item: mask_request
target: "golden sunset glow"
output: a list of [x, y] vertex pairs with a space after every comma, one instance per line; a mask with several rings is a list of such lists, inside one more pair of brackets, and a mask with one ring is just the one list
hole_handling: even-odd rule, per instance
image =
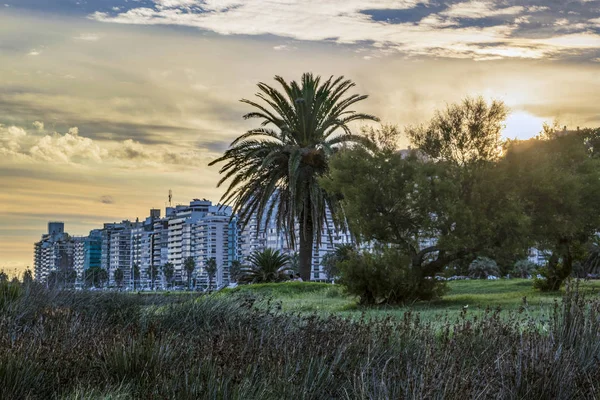
[[436, 110], [471, 94], [504, 101], [511, 110], [503, 136], [510, 138], [528, 139], [539, 133], [544, 122], [583, 127], [600, 126], [600, 1], [581, 1], [567, 6], [549, 5], [541, 1], [452, 1], [442, 4], [409, 0], [295, 2], [255, 0], [245, 2], [185, 0], [158, 0], [138, 2], [92, 0], [69, 11], [40, 0], [7, 1], [0, 14], [0, 268], [12, 273], [32, 264], [32, 247], [50, 219], [64, 221], [66, 232], [81, 236], [107, 222], [146, 217], [150, 208], [164, 208], [169, 189], [173, 190], [175, 202], [184, 203], [196, 197], [218, 201], [223, 190], [216, 188], [218, 169], [207, 165], [224, 151], [230, 142], [251, 125], [240, 117], [249, 110], [238, 100], [254, 96], [257, 82], [271, 82], [275, 74], [291, 80], [308, 71], [321, 75], [343, 75], [357, 83], [357, 93], [370, 95], [359, 110], [379, 116], [383, 122], [405, 126], [426, 122]]

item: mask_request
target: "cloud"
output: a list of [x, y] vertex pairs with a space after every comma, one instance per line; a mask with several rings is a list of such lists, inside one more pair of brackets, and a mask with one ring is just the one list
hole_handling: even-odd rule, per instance
[[25, 130], [19, 127], [13, 126], [5, 127], [0, 124], [0, 154], [9, 155], [14, 155], [20, 152], [21, 148], [20, 141], [28, 135]]
[[100, 197], [100, 202], [104, 204], [114, 204], [115, 202], [112, 196], [108, 195], [104, 195]]
[[[119, 168], [130, 168], [141, 165], [152, 168], [159, 168], [167, 166], [180, 167], [193, 167], [206, 166], [210, 159], [200, 149], [196, 150], [163, 145], [146, 145], [131, 139], [120, 142], [101, 143], [80, 135], [77, 127], [70, 128], [66, 134], [55, 133], [42, 136], [28, 135], [25, 129], [15, 126], [4, 127], [0, 125], [0, 154], [14, 157], [23, 161], [60, 164], [81, 165], [104, 163]], [[209, 142], [203, 147], [211, 152], [214, 146], [220, 150], [227, 147], [223, 142]], [[43, 122], [35, 121], [34, 126], [38, 132], [43, 131]]]
[[440, 13], [441, 15], [453, 18], [467, 18], [474, 19], [505, 15], [519, 15], [525, 11], [525, 7], [521, 6], [503, 7], [497, 8], [493, 2], [489, 1], [473, 0], [470, 1], [458, 3], [451, 5], [449, 9]]
[[[570, 57], [575, 52], [583, 53], [590, 50], [590, 46], [573, 41], [554, 40], [564, 34], [557, 29], [565, 29], [565, 24], [555, 25], [556, 30], [548, 29], [548, 25], [542, 25], [538, 35], [522, 32], [523, 26], [539, 26], [528, 23], [533, 15], [550, 12], [548, 7], [533, 1], [503, 2], [487, 0], [473, 0], [450, 3], [446, 9], [428, 14], [418, 21], [397, 21], [393, 23], [386, 22], [381, 15], [376, 21], [372, 16], [375, 11], [388, 11], [409, 10], [419, 7], [419, 13], [423, 13], [423, 4], [429, 3], [416, 0], [395, 1], [391, 0], [348, 0], [343, 2], [302, 0], [292, 2], [285, 0], [249, 0], [242, 2], [235, 0], [207, 0], [202, 2], [191, 0], [155, 0], [155, 7], [142, 6], [117, 13], [96, 12], [88, 17], [97, 21], [127, 24], [160, 25], [177, 25], [194, 27], [226, 35], [272, 35], [300, 40], [317, 41], [334, 41], [340, 44], [355, 44], [369, 42], [373, 48], [392, 50], [416, 57], [436, 57], [471, 58], [482, 60], [493, 58], [519, 58]], [[570, 25], [571, 33], [584, 33], [585, 25]], [[590, 36], [600, 39], [600, 33], [586, 32]], [[277, 50], [283, 50], [284, 46], [273, 46]], [[486, 50], [481, 50], [482, 44], [487, 46]], [[504, 44], [494, 47], [495, 42]]]
[[107, 155], [107, 151], [96, 144], [91, 139], [79, 136], [77, 127], [69, 129], [69, 132], [63, 135], [57, 134], [51, 135], [47, 135], [38, 140], [36, 144], [28, 151], [34, 159], [48, 162], [69, 163], [79, 163], [85, 161], [89, 161], [102, 162], [102, 158]]
[[44, 129], [44, 123], [39, 121], [34, 121], [33, 124], [34, 128], [39, 131], [43, 131]]
[[100, 35], [93, 33], [83, 33], [75, 37], [75, 39], [85, 41], [97, 41], [100, 39]]

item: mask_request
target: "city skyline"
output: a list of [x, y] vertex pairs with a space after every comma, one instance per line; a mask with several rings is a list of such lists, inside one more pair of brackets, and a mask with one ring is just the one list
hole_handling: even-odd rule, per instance
[[32, 265], [32, 245], [49, 220], [62, 220], [71, 227], [70, 231], [83, 234], [107, 221], [142, 218], [149, 208], [163, 208], [171, 188], [176, 203], [203, 196], [217, 203], [223, 190], [216, 188], [219, 167], [207, 167], [234, 138], [253, 125], [240, 117], [249, 109], [238, 100], [253, 97], [258, 81], [272, 83], [274, 74], [292, 80], [309, 71], [325, 76], [342, 74], [356, 82], [356, 93], [370, 95], [358, 110], [374, 114], [385, 122], [403, 126], [427, 122], [435, 110], [471, 94], [503, 100], [512, 109], [504, 137], [528, 138], [538, 133], [543, 122], [557, 121], [572, 128], [600, 126], [600, 79], [600, 2], [585, 0], [564, 1], [519, 0], [501, 1], [406, 1], [290, 2], [253, 0], [245, 2], [184, 0], [88, 1], [5, 0], [0, 6], [0, 135], [0, 219], [0, 268], [11, 274]]

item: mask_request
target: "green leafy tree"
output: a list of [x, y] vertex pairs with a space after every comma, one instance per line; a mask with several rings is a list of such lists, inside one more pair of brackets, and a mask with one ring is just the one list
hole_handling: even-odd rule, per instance
[[172, 283], [174, 274], [174, 266], [172, 263], [168, 262], [162, 266], [162, 272], [168, 287], [170, 287]]
[[249, 266], [243, 269], [243, 281], [250, 283], [280, 282], [288, 279], [288, 275], [290, 272], [289, 265], [290, 257], [276, 250], [269, 248], [262, 251], [256, 250], [248, 257]]
[[585, 259], [585, 246], [596, 233], [600, 224], [600, 159], [592, 157], [584, 135], [580, 132], [566, 132], [562, 134], [548, 135], [526, 141], [512, 142], [507, 147], [507, 154], [503, 161], [514, 186], [520, 190], [520, 199], [530, 220], [530, 241], [539, 249], [550, 252], [548, 263], [538, 271], [545, 279], [535, 281], [536, 288], [552, 291], [558, 290], [562, 284], [573, 272], [573, 265]]
[[[238, 213], [242, 225], [246, 226], [252, 215], [257, 215], [265, 225], [275, 213], [278, 228], [286, 233], [293, 248], [299, 239], [299, 271], [303, 280], [310, 280], [313, 246], [314, 242], [320, 243], [327, 209], [333, 214], [337, 213], [336, 199], [323, 190], [317, 180], [328, 173], [329, 157], [344, 143], [368, 143], [364, 136], [350, 134], [349, 123], [362, 120], [378, 120], [373, 116], [353, 111], [349, 108], [368, 97], [363, 95], [347, 95], [348, 91], [354, 87], [354, 83], [341, 77], [322, 81], [320, 77], [305, 72], [300, 82], [293, 81], [289, 83], [279, 76], [274, 77], [284, 91], [278, 90], [264, 83], [259, 83], [258, 102], [245, 99], [241, 101], [256, 109], [243, 117], [247, 119], [261, 119], [260, 127], [252, 129], [236, 139], [222, 156], [210, 164], [225, 162], [220, 171], [224, 175], [218, 185], [232, 179], [221, 201], [227, 204], [234, 202], [234, 212]], [[299, 238], [295, 234], [297, 223], [299, 227]]]
[[188, 289], [191, 289], [192, 275], [196, 267], [196, 263], [193, 257], [190, 256], [185, 259], [184, 264], [184, 269], [186, 272]]
[[207, 272], [208, 280], [208, 292], [212, 291], [212, 284], [215, 277], [218, 269], [217, 262], [215, 258], [211, 258], [206, 262], [205, 269], [206, 274]]
[[329, 279], [334, 279], [339, 276], [340, 272], [338, 267], [339, 263], [343, 262], [349, 259], [351, 255], [354, 251], [354, 247], [349, 244], [345, 244], [341, 245], [338, 245], [333, 252], [327, 253], [322, 259], [321, 263], [324, 269], [325, 273]]
[[238, 281], [242, 275], [242, 266], [240, 262], [241, 261], [235, 260], [231, 262], [230, 271], [230, 279], [234, 282], [238, 282]]
[[116, 284], [119, 289], [123, 287], [122, 286], [124, 279], [124, 272], [122, 268], [119, 267], [115, 269], [115, 270], [113, 273], [113, 278]]
[[449, 105], [442, 111], [437, 111], [432, 119], [428, 124], [417, 127], [409, 127], [406, 132], [412, 144], [433, 161], [442, 161], [461, 166], [466, 166], [498, 159], [501, 155], [501, 135], [505, 120], [508, 114], [508, 109], [502, 101], [493, 101], [489, 104], [481, 97], [474, 98], [468, 97], [461, 102]]
[[[450, 106], [450, 112], [437, 114], [429, 127], [411, 128], [408, 132], [417, 148], [410, 151], [398, 151], [385, 136], [398, 136], [398, 129], [383, 126], [374, 136], [382, 138], [374, 142], [383, 143], [376, 152], [359, 148], [344, 150], [331, 159], [329, 176], [321, 180], [324, 188], [343, 199], [341, 203], [350, 230], [359, 240], [393, 244], [412, 259], [412, 266], [426, 276], [432, 277], [454, 263], [488, 253], [510, 253], [521, 249], [528, 228], [527, 219], [519, 202], [514, 200], [515, 190], [507, 172], [497, 167], [499, 136], [502, 125], [500, 118], [504, 115], [502, 104], [482, 105], [479, 100], [469, 100], [462, 104]], [[451, 150], [446, 142], [458, 142]], [[474, 118], [472, 108], [478, 108]]]
[[494, 260], [487, 257], [478, 257], [470, 263], [469, 268], [469, 276], [475, 278], [480, 279], [484, 279], [490, 276], [496, 276], [496, 277], [500, 275], [500, 271], [497, 264]]

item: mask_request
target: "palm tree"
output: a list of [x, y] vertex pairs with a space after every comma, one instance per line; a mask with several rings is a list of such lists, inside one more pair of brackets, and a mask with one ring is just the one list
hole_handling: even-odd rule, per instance
[[490, 276], [499, 276], [500, 274], [497, 264], [494, 260], [486, 257], [478, 257], [470, 263], [469, 268], [469, 276], [475, 278], [480, 279], [484, 279]]
[[231, 263], [229, 271], [230, 275], [230, 280], [237, 283], [241, 275], [241, 271], [242, 267], [240, 261], [238, 260], [233, 260]]
[[243, 275], [242, 278], [243, 282], [255, 283], [278, 282], [286, 280], [291, 271], [289, 265], [290, 261], [290, 257], [270, 248], [268, 248], [263, 251], [258, 250], [253, 252], [248, 259], [250, 265], [242, 270]]
[[192, 274], [195, 269], [196, 265], [194, 258], [190, 256], [185, 259], [184, 264], [184, 268], [186, 272], [188, 284], [188, 289], [191, 289], [191, 280]]
[[139, 280], [140, 276], [140, 269], [138, 264], [136, 263], [134, 263], [132, 268], [133, 282], [133, 289], [135, 292], [136, 286], [136, 280]]
[[113, 276], [116, 284], [119, 289], [121, 288], [124, 278], [124, 272], [120, 267], [114, 270]]
[[150, 278], [151, 284], [151, 290], [154, 290], [155, 281], [156, 281], [159, 271], [159, 269], [157, 265], [152, 264], [148, 270], [148, 277]]
[[210, 292], [212, 288], [212, 281], [213, 281], [218, 269], [216, 259], [214, 258], [210, 258], [207, 262], [205, 268], [205, 270], [208, 276], [209, 281], [208, 290]]
[[526, 278], [535, 273], [537, 265], [527, 259], [522, 259], [515, 263], [511, 272], [512, 275], [517, 276], [521, 278]]
[[262, 120], [260, 127], [250, 130], [233, 141], [224, 155], [209, 164], [225, 162], [220, 171], [223, 176], [218, 186], [231, 179], [229, 186], [221, 200], [226, 204], [233, 202], [234, 212], [239, 215], [241, 223], [245, 227], [253, 215], [257, 215], [260, 221], [266, 225], [275, 212], [278, 229], [286, 233], [290, 245], [294, 248], [297, 241], [296, 224], [299, 228], [299, 267], [301, 278], [309, 281], [314, 240], [320, 243], [327, 208], [335, 216], [337, 209], [334, 197], [326, 193], [317, 180], [328, 172], [328, 159], [344, 143], [371, 144], [364, 136], [352, 134], [348, 125], [354, 121], [368, 120], [377, 121], [377, 117], [348, 110], [352, 106], [368, 96], [355, 94], [344, 97], [355, 84], [343, 77], [330, 78], [323, 82], [320, 77], [305, 72], [300, 83], [294, 81], [289, 83], [277, 75], [274, 79], [284, 88], [281, 92], [264, 83], [259, 83], [257, 97], [262, 101], [240, 100], [257, 109], [245, 115], [244, 119], [257, 118]]
[[166, 284], [167, 282], [167, 287], [170, 287], [171, 284], [173, 279], [174, 273], [174, 266], [172, 263], [168, 262], [162, 266], [162, 271], [165, 278]]

